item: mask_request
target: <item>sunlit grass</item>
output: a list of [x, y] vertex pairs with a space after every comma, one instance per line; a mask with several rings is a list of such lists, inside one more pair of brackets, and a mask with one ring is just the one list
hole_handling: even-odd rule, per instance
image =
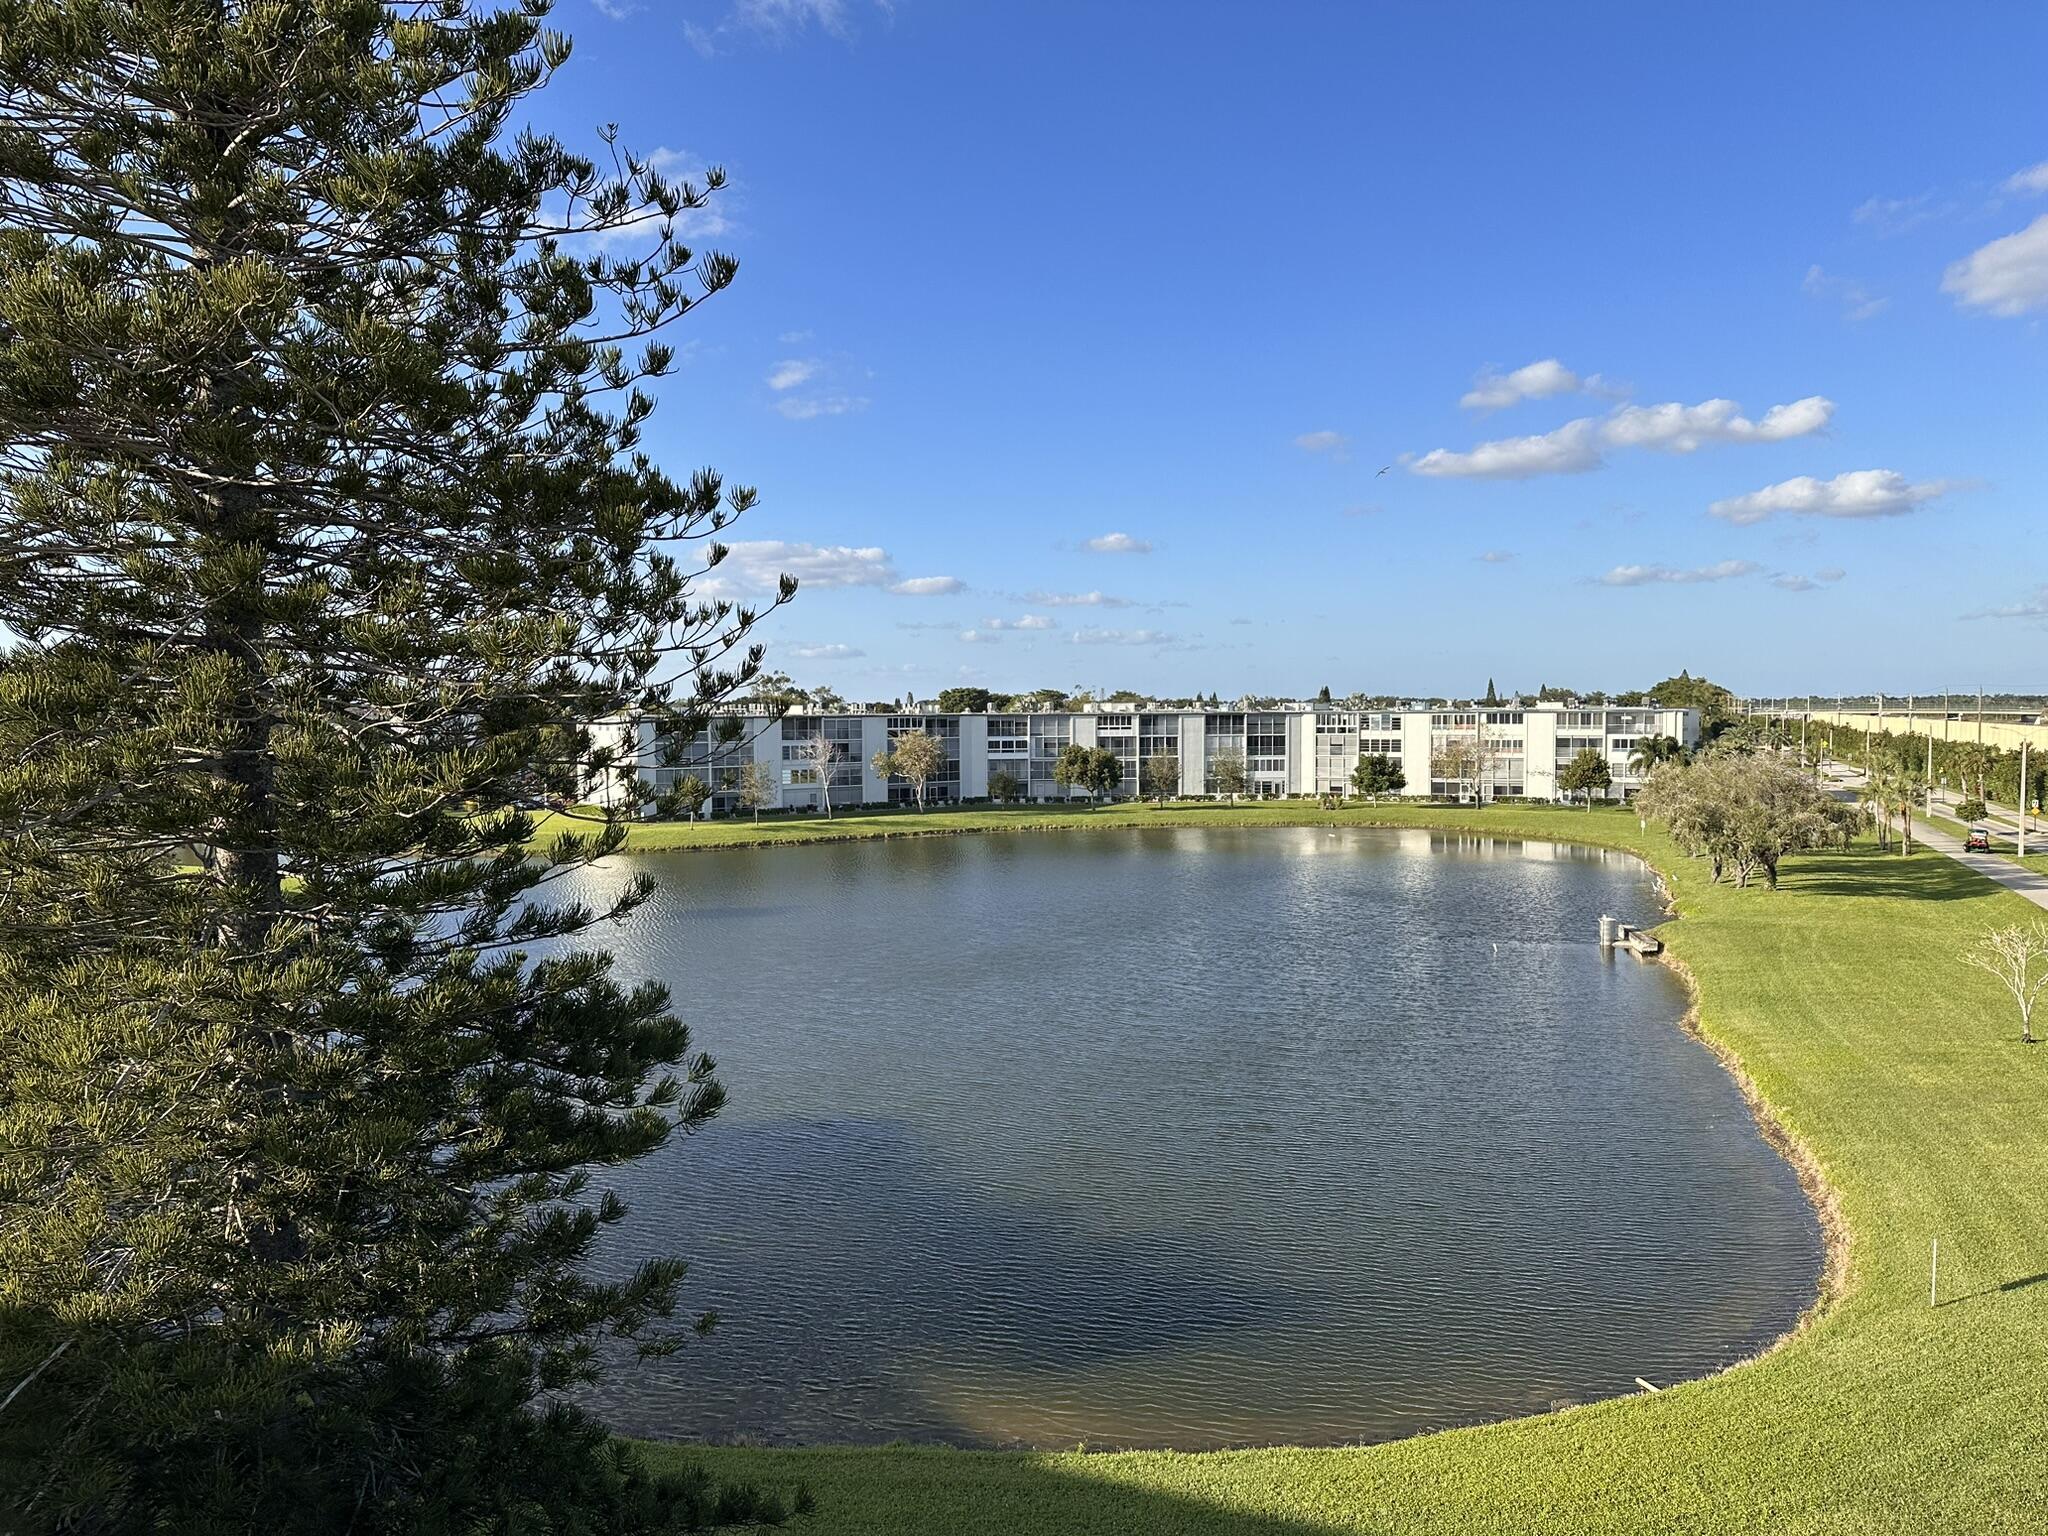
[[[1736, 1056], [1778, 1120], [1818, 1159], [1848, 1235], [1843, 1290], [1807, 1329], [1760, 1360], [1707, 1380], [1546, 1416], [1363, 1448], [1087, 1455], [881, 1449], [660, 1448], [657, 1455], [703, 1461], [720, 1474], [780, 1486], [806, 1481], [819, 1496], [816, 1532], [1248, 1532], [1268, 1536], [1321, 1532], [2038, 1532], [2048, 1520], [2048, 1457], [2039, 1448], [2048, 1384], [2048, 1048], [2021, 1047], [2011, 1003], [1958, 956], [1982, 929], [2036, 911], [1940, 854], [1880, 854], [1872, 846], [1789, 861], [1782, 890], [1722, 888], [1624, 811], [1386, 806], [1330, 813], [1296, 803], [1218, 809], [890, 813], [775, 826], [773, 840], [959, 829], [1332, 823], [1451, 826], [1511, 836], [1575, 838], [1639, 851], [1665, 872], [1683, 918], [1663, 930], [1673, 956], [1698, 978], [1703, 1033]], [[749, 837], [751, 826], [635, 827], [635, 847], [715, 846]], [[1942, 1305], [1928, 1307], [1929, 1239], [1941, 1237]]]

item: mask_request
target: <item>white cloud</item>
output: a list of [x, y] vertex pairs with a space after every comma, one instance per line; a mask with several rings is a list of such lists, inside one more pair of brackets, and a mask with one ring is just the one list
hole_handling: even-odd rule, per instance
[[1897, 235], [1952, 212], [1952, 205], [1934, 206], [1932, 193], [1924, 193], [1910, 197], [1896, 198], [1871, 197], [1853, 211], [1852, 220], [1872, 228], [1881, 235]]
[[1046, 615], [1025, 614], [1016, 619], [990, 618], [984, 620], [982, 628], [992, 631], [1046, 631], [1057, 627], [1054, 619]]
[[2048, 161], [2043, 161], [2014, 174], [2002, 184], [2002, 190], [2008, 193], [2023, 195], [2048, 193]]
[[1890, 298], [1873, 294], [1856, 280], [1827, 273], [1819, 264], [1810, 266], [1802, 282], [1802, 291], [1812, 298], [1837, 298], [1843, 307], [1843, 318], [1853, 324], [1875, 316], [1888, 306]]
[[767, 387], [775, 391], [785, 391], [809, 382], [818, 375], [822, 367], [821, 361], [813, 358], [783, 360], [773, 366], [766, 378]]
[[1782, 572], [1774, 574], [1769, 578], [1772, 585], [1788, 591], [1801, 592], [1817, 590], [1824, 585], [1841, 581], [1847, 573], [1839, 567], [1825, 567], [1814, 570], [1810, 575], [1791, 572]]
[[906, 579], [889, 584], [888, 589], [893, 594], [911, 596], [949, 595], [966, 590], [966, 584], [958, 578], [950, 576], [925, 576]]
[[1771, 407], [1758, 422], [1742, 417], [1739, 406], [1731, 400], [1714, 399], [1690, 406], [1675, 402], [1651, 406], [1625, 406], [1616, 410], [1602, 426], [1602, 440], [1615, 447], [1630, 446], [1677, 453], [1690, 453], [1710, 443], [1777, 442], [1824, 430], [1833, 413], [1834, 404], [1822, 396], [1813, 396]]
[[1337, 457], [1345, 457], [1350, 442], [1345, 435], [1334, 430], [1324, 429], [1301, 434], [1293, 439], [1295, 446], [1312, 454], [1327, 453]]
[[782, 344], [788, 346], [799, 345], [814, 339], [814, 332], [809, 329], [795, 329], [781, 332], [777, 339]]
[[830, 356], [810, 355], [785, 357], [773, 363], [764, 377], [765, 386], [774, 394], [773, 408], [787, 419], [797, 421], [854, 414], [866, 409], [871, 401], [859, 391], [859, 385], [874, 376], [844, 354]]
[[1660, 564], [1615, 566], [1598, 579], [1601, 584], [1618, 587], [1658, 584], [1689, 584], [1715, 582], [1756, 574], [1762, 567], [1751, 561], [1730, 559], [1706, 566], [1686, 569], [1674, 568]]
[[[851, 9], [845, 0], [734, 0], [726, 14], [708, 27], [686, 19], [683, 28], [685, 39], [704, 57], [714, 56], [735, 40], [753, 39], [777, 46], [785, 45], [814, 27], [837, 40], [846, 41], [853, 35]], [[889, 10], [888, 0], [877, 0], [877, 9], [886, 15]]]
[[1961, 304], [2009, 317], [2048, 305], [2048, 214], [2044, 214], [2023, 230], [1994, 240], [1947, 268], [1942, 285], [1943, 291], [1955, 295]]
[[2016, 619], [2048, 621], [2048, 585], [2037, 589], [2032, 596], [2017, 603], [1970, 612], [1961, 616], [1965, 620], [1989, 619]]
[[775, 409], [787, 419], [799, 421], [831, 416], [854, 414], [866, 409], [870, 402], [866, 397], [843, 395], [830, 395], [811, 397], [785, 396], [775, 401]]
[[1122, 608], [1132, 606], [1131, 600], [1095, 591], [1080, 593], [1056, 593], [1035, 591], [1023, 594], [1022, 601], [1042, 606]]
[[1513, 563], [1518, 557], [1514, 552], [1499, 550], [1487, 550], [1475, 557], [1481, 563], [1499, 565]]
[[1547, 433], [1485, 442], [1464, 453], [1440, 448], [1423, 455], [1410, 465], [1411, 472], [1427, 476], [1516, 479], [1546, 474], [1578, 473], [1595, 469], [1602, 465], [1593, 418], [1579, 418]]
[[1071, 639], [1073, 644], [1137, 646], [1170, 644], [1178, 638], [1170, 633], [1148, 629], [1083, 628], [1072, 632]]
[[622, 0], [590, 0], [593, 7], [608, 19], [616, 21], [624, 20], [639, 9], [637, 5], [626, 3]]
[[1824, 397], [1814, 396], [1774, 406], [1755, 422], [1741, 415], [1736, 402], [1717, 398], [1693, 405], [1676, 402], [1655, 405], [1618, 407], [1605, 418], [1580, 417], [1546, 433], [1484, 442], [1465, 452], [1435, 449], [1408, 464], [1412, 473], [1442, 477], [1518, 479], [1540, 475], [1589, 472], [1604, 465], [1603, 447], [1627, 447], [1688, 454], [1710, 443], [1777, 442], [1821, 431], [1830, 421], [1835, 406]]
[[1482, 371], [1476, 378], [1474, 387], [1462, 397], [1460, 403], [1464, 408], [1486, 410], [1501, 409], [1528, 399], [1538, 399], [1577, 392], [1582, 386], [1581, 378], [1555, 358], [1549, 358], [1530, 363], [1505, 374], [1489, 369]]
[[972, 644], [992, 644], [999, 643], [999, 636], [973, 629], [959, 631], [957, 638], [963, 643]]
[[950, 576], [901, 579], [888, 552], [880, 547], [820, 546], [805, 542], [768, 540], [735, 542], [728, 546], [726, 558], [707, 575], [701, 587], [708, 595], [731, 598], [775, 592], [781, 573], [793, 574], [806, 588], [821, 589], [866, 587], [883, 589], [902, 595], [927, 595], [964, 590], [964, 583]]
[[863, 657], [866, 653], [860, 648], [838, 643], [797, 644], [788, 649], [788, 654], [796, 659], [807, 660], [837, 660]]
[[1112, 532], [1086, 541], [1085, 548], [1093, 552], [1106, 553], [1128, 553], [1139, 554], [1150, 553], [1154, 547], [1151, 542], [1138, 539], [1124, 532]]
[[1913, 483], [1895, 470], [1876, 469], [1846, 472], [1825, 481], [1809, 476], [1795, 477], [1747, 494], [1711, 503], [1709, 513], [1737, 524], [1752, 524], [1778, 513], [1845, 518], [1867, 518], [1903, 515], [1955, 488], [1954, 483], [1941, 480]]

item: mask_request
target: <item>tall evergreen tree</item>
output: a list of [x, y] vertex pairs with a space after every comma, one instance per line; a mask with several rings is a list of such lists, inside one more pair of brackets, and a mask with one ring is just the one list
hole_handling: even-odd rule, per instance
[[502, 9], [465, 0], [0, 0], [0, 879], [0, 1389], [0, 1529], [640, 1531], [772, 1510], [688, 1479], [657, 1479], [552, 1393], [593, 1374], [606, 1336], [675, 1349], [680, 1262], [594, 1279], [590, 1248], [624, 1205], [589, 1193], [587, 1169], [639, 1159], [720, 1107], [717, 1079], [659, 987], [622, 985], [575, 936], [644, 899], [636, 884], [602, 912], [545, 899], [545, 881], [618, 847], [621, 826], [592, 823], [530, 855], [525, 800], [618, 768], [589, 723], [635, 706], [697, 717], [755, 675], [754, 612], [692, 592], [728, 521], [754, 499], [708, 470], [673, 482], [640, 449], [668, 326], [734, 278], [735, 261], [681, 240], [723, 179], [673, 180], [606, 141], [602, 166], [514, 122], [569, 54], [536, 0]]

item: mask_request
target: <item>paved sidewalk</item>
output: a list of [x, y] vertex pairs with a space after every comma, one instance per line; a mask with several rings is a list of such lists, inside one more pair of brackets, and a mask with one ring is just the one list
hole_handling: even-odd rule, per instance
[[1916, 842], [1922, 842], [2023, 896], [2048, 911], [2048, 876], [2015, 863], [2002, 855], [1965, 851], [1960, 839], [1938, 828], [1929, 826], [1922, 820], [1916, 820], [1913, 834]]
[[[1967, 852], [1960, 839], [1928, 823], [1923, 817], [1915, 817], [1913, 838], [2022, 896], [2044, 910], [2048, 910], [2048, 877], [1997, 854]], [[1832, 764], [1833, 769], [1823, 782], [1844, 798], [1852, 797], [1863, 776], [1859, 771]]]

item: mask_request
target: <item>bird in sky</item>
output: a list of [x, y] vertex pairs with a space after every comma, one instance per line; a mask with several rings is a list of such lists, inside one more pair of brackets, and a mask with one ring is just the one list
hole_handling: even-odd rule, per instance
[[1391, 465], [1381, 467], [1377, 472], [1375, 478], [1382, 477], [1390, 471]]

